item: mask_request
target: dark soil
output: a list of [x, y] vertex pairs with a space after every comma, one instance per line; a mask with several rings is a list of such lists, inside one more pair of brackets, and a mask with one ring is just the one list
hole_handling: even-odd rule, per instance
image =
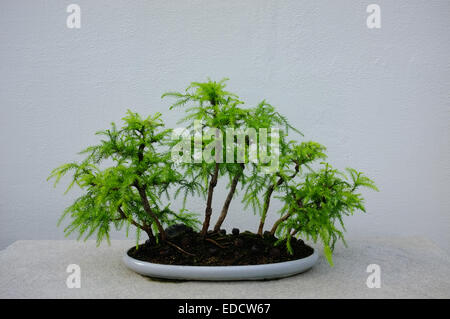
[[217, 233], [209, 232], [205, 239], [191, 229], [183, 225], [176, 225], [170, 227], [166, 230], [168, 238], [166, 242], [160, 241], [158, 243], [149, 241], [136, 247], [131, 248], [128, 252], [129, 256], [138, 260], [161, 264], [182, 265], [211, 266], [240, 265], [250, 265], [274, 263], [299, 259], [307, 257], [313, 253], [313, 249], [305, 244], [302, 240], [291, 239], [291, 245], [293, 249], [293, 256], [287, 252], [285, 242], [282, 242], [275, 246], [276, 238], [265, 232], [263, 237], [247, 231], [240, 234], [238, 229], [234, 229], [232, 234], [226, 234], [224, 229]]

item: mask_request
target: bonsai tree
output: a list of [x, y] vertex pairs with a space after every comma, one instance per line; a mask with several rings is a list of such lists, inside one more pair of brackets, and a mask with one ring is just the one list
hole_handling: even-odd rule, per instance
[[[291, 251], [290, 240], [292, 236], [299, 236], [316, 241], [320, 239], [324, 245], [324, 253], [330, 264], [332, 264], [332, 253], [336, 242], [340, 239], [345, 243], [343, 233], [345, 229], [343, 217], [351, 215], [358, 210], [365, 211], [361, 195], [357, 189], [361, 187], [366, 187], [377, 190], [372, 180], [352, 168], [346, 169], [350, 177], [350, 182], [344, 173], [332, 168], [328, 163], [322, 163], [323, 167], [318, 172], [313, 171], [306, 173], [303, 181], [290, 183], [281, 197], [284, 205], [280, 212], [283, 214], [274, 224], [271, 230], [271, 234], [277, 233], [281, 235], [280, 238], [286, 238], [287, 248]], [[341, 226], [341, 231], [336, 226], [336, 222]]]
[[[344, 241], [344, 217], [365, 209], [361, 192], [362, 187], [377, 190], [374, 182], [360, 172], [350, 168], [345, 173], [333, 168], [326, 161], [325, 147], [313, 141], [299, 142], [289, 136], [290, 132], [301, 135], [272, 105], [263, 101], [252, 107], [244, 107], [238, 96], [225, 90], [225, 79], [221, 81], [193, 82], [182, 92], [169, 92], [161, 96], [175, 99], [170, 109], [186, 107], [186, 116], [179, 122], [185, 124], [184, 128], [174, 130], [165, 129], [160, 114], [144, 118], [128, 110], [121, 130], [113, 123], [111, 129], [96, 133], [105, 138], [98, 145], [92, 146], [81, 152], [86, 158], [81, 162], [62, 165], [53, 171], [49, 178], [55, 178], [55, 184], [70, 171], [73, 179], [67, 191], [76, 183], [85, 193], [66, 209], [61, 219], [69, 215], [72, 221], [65, 230], [67, 234], [76, 231], [87, 239], [96, 232], [98, 244], [108, 236], [112, 224], [116, 229], [132, 225], [137, 228], [137, 243], [143, 230], [148, 236], [147, 246], [167, 256], [166, 245], [171, 246], [180, 254], [198, 261], [198, 255], [192, 251], [205, 250], [204, 242], [225, 250], [231, 246], [242, 248], [246, 245], [235, 238], [229, 238], [221, 228], [227, 216], [232, 200], [238, 197], [238, 189], [242, 190], [241, 200], [246, 208], [251, 207], [260, 218], [256, 234], [245, 232], [253, 252], [258, 251], [257, 244], [265, 239], [272, 246], [285, 245], [287, 255], [294, 255], [300, 238], [322, 242], [326, 258], [332, 264], [332, 252], [338, 239]], [[216, 186], [220, 178], [228, 180], [225, 199], [219, 212], [212, 212]], [[185, 207], [190, 196], [204, 196], [205, 206], [202, 221]], [[181, 241], [169, 234], [179, 223], [194, 235]], [[182, 208], [176, 213], [170, 207], [171, 195], [177, 198], [180, 194], [184, 195]], [[282, 202], [282, 208], [272, 213], [270, 205], [273, 196]], [[267, 215], [276, 213], [280, 215], [273, 225], [266, 226]], [[235, 237], [239, 232], [237, 228], [232, 230]], [[281, 257], [272, 251], [275, 260]], [[197, 225], [202, 225], [197, 235]], [[212, 226], [212, 218], [218, 218]]]
[[[200, 142], [200, 157], [207, 151], [211, 150], [214, 161], [198, 160], [194, 152], [182, 166], [185, 170], [185, 177], [189, 176], [192, 182], [198, 182], [202, 180], [209, 181], [203, 189], [207, 196], [205, 215], [201, 234], [205, 236], [209, 228], [212, 211], [212, 202], [215, 188], [219, 177], [227, 176], [230, 182], [227, 195], [218, 219], [214, 227], [214, 232], [218, 232], [227, 215], [230, 204], [235, 195], [238, 182], [243, 185], [252, 180], [255, 172], [267, 167], [265, 160], [259, 158], [258, 164], [250, 163], [249, 156], [250, 137], [248, 133], [250, 128], [254, 131], [253, 142], [260, 139], [260, 129], [271, 129], [283, 127], [287, 133], [289, 128], [296, 130], [271, 105], [263, 101], [253, 108], [242, 108], [238, 106], [244, 103], [239, 100], [238, 96], [224, 90], [226, 78], [219, 82], [209, 81], [204, 83], [194, 82], [183, 92], [166, 92], [162, 97], [172, 97], [176, 99], [169, 109], [188, 105], [187, 111], [188, 115], [182, 119], [179, 123], [188, 123], [186, 129], [190, 129], [189, 136], [199, 135], [208, 137]], [[244, 173], [245, 164], [252, 164], [252, 171], [248, 177]], [[238, 143], [239, 135], [243, 138], [240, 150]], [[195, 121], [201, 124], [199, 130], [195, 130]], [[226, 144], [226, 162], [224, 154], [222, 144]], [[251, 196], [249, 201], [257, 201], [257, 196]], [[208, 138], [212, 131], [214, 134], [213, 138]], [[194, 146], [196, 141], [192, 138]]]
[[[160, 113], [142, 119], [139, 114], [128, 111], [127, 116], [123, 118], [124, 125], [120, 130], [113, 122], [110, 129], [96, 133], [105, 138], [97, 145], [91, 146], [79, 153], [87, 156], [79, 163], [75, 162], [63, 165], [53, 170], [48, 179], [55, 178], [55, 185], [59, 182], [62, 176], [70, 172], [72, 173], [72, 181], [66, 192], [76, 183], [86, 193], [77, 199], [73, 204], [66, 209], [59, 222], [69, 214], [72, 222], [64, 229], [67, 235], [75, 231], [79, 232], [79, 238], [85, 236], [85, 240], [96, 232], [98, 244], [105, 238], [109, 241], [109, 235], [111, 224], [119, 231], [125, 224], [128, 229], [130, 225], [137, 227], [137, 241], [142, 230], [152, 242], [157, 239], [166, 240], [165, 226], [181, 222], [191, 227], [196, 227], [197, 220], [193, 214], [183, 211], [176, 213], [162, 202], [161, 195], [167, 194], [169, 187], [174, 184], [183, 185], [183, 176], [174, 169], [170, 159], [170, 153], [160, 150], [166, 143], [171, 131], [164, 128]], [[107, 159], [113, 166], [101, 167]]]

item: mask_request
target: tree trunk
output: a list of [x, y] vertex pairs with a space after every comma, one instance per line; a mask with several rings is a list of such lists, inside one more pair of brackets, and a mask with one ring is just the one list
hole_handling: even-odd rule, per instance
[[218, 177], [219, 171], [219, 163], [216, 163], [214, 172], [213, 176], [212, 176], [209, 184], [207, 202], [205, 212], [205, 217], [202, 228], [201, 234], [202, 236], [206, 236], [209, 227], [211, 215], [212, 213], [212, 202], [214, 189], [217, 184]]
[[[241, 171], [234, 176], [231, 184], [229, 192], [222, 209], [221, 214], [214, 228], [214, 231], [219, 231], [221, 226], [227, 215], [230, 204], [236, 190], [237, 185], [240, 178], [243, 172], [244, 171]], [[241, 168], [243, 169], [244, 164], [241, 164]]]
[[[275, 188], [279, 186], [283, 183], [284, 179], [280, 176], [280, 177], [276, 184], [271, 185], [268, 190], [266, 194], [264, 206], [263, 211], [263, 213], [261, 217], [259, 226], [258, 230], [258, 234], [262, 236], [264, 226], [266, 217], [270, 202], [271, 196]], [[294, 162], [296, 163], [294, 170], [296, 171], [288, 178], [291, 179], [295, 178], [295, 177], [299, 171], [300, 165], [298, 162]]]
[[277, 229], [280, 224], [288, 219], [291, 215], [290, 213], [287, 214], [278, 219], [274, 224], [270, 232], [273, 236], [274, 235]]
[[258, 235], [262, 236], [266, 217], [267, 213], [270, 203], [271, 196], [274, 190], [274, 185], [271, 185], [267, 191], [266, 194], [265, 199], [262, 216], [261, 217], [258, 229]]
[[[285, 221], [290, 217], [292, 216], [293, 212], [291, 212], [293, 211], [289, 212], [285, 215], [278, 219], [274, 224], [271, 230], [271, 234], [273, 235], [276, 231], [278, 227], [281, 223]], [[300, 198], [297, 202], [298, 207], [301, 208], [303, 207], [303, 203], [301, 199]], [[298, 229], [291, 234], [291, 236], [292, 236], [298, 232]]]
[[165, 231], [160, 222], [158, 218], [151, 208], [146, 195], [145, 188], [142, 187], [138, 185], [136, 185], [136, 189], [137, 188], [141, 198], [145, 210], [150, 216], [154, 221], [156, 224], [161, 237], [161, 240], [166, 240], [166, 235]]

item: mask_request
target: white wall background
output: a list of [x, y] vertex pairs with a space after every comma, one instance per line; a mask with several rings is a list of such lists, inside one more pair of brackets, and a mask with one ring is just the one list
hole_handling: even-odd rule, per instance
[[[348, 235], [421, 235], [430, 238], [450, 252], [450, 18], [450, 1], [235, 1], [86, 1], [1, 0], [0, 9], [0, 249], [19, 239], [54, 239], [63, 237], [62, 228], [55, 227], [58, 217], [77, 195], [76, 191], [63, 197], [63, 186], [55, 189], [45, 180], [51, 169], [61, 164], [78, 158], [76, 152], [97, 140], [93, 132], [108, 127], [111, 121], [119, 122], [128, 108], [145, 114], [161, 111], [170, 127], [182, 114], [166, 109], [170, 101], [161, 101], [160, 96], [165, 91], [183, 89], [190, 81], [230, 77], [229, 88], [252, 106], [263, 98], [277, 106], [306, 137], [328, 146], [329, 161], [339, 168], [356, 167], [374, 178], [382, 192], [366, 192], [368, 213], [348, 219]], [[242, 223], [241, 229], [256, 229], [256, 219], [251, 212], [243, 212], [240, 203], [233, 202], [227, 226]], [[82, 12], [81, 29], [67, 29], [66, 24], [66, 7], [71, 3], [80, 4]], [[366, 28], [366, 6], [374, 2], [381, 6], [382, 29]], [[221, 206], [226, 192], [219, 191], [216, 198], [216, 207]], [[203, 201], [192, 201], [192, 208], [203, 212]], [[114, 233], [112, 238], [124, 238], [124, 233]]]

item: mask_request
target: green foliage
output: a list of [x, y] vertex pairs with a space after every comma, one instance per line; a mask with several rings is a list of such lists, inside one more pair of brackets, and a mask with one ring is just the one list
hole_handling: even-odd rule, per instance
[[[162, 98], [167, 97], [175, 98], [175, 102], [170, 107], [170, 109], [183, 106], [187, 108], [186, 111], [187, 115], [179, 123], [186, 123], [186, 129], [192, 137], [192, 149], [195, 143], [194, 136], [196, 132], [194, 126], [194, 121], [199, 121], [201, 124], [200, 132], [204, 137], [210, 129], [219, 129], [224, 139], [226, 138], [225, 132], [226, 128], [242, 128], [248, 115], [248, 110], [238, 107], [242, 103], [236, 95], [224, 90], [227, 79], [217, 82], [209, 80], [210, 81], [204, 83], [194, 82], [183, 92], [169, 92], [162, 95]], [[189, 178], [191, 184], [195, 186], [193, 191], [198, 194], [206, 194], [208, 187], [208, 180], [216, 168], [216, 162], [208, 163], [203, 160], [199, 161], [194, 158], [194, 152], [191, 153], [191, 163], [186, 163], [179, 165], [184, 171], [184, 175]], [[223, 175], [230, 170], [234, 171], [236, 165], [223, 163], [219, 167], [219, 175]], [[200, 149], [203, 153], [208, 144], [215, 143], [216, 141], [213, 135], [210, 139], [203, 139]], [[186, 199], [187, 192], [183, 184], [181, 189], [177, 191], [177, 195], [183, 190]], [[172, 146], [176, 145], [180, 139], [173, 141]], [[223, 162], [222, 154], [218, 154]], [[216, 155], [213, 148], [212, 155]]]
[[[162, 204], [162, 195], [169, 195], [168, 190], [170, 186], [184, 183], [183, 176], [174, 169], [170, 159], [170, 153], [162, 150], [166, 144], [171, 131], [163, 129], [163, 124], [160, 113], [146, 118], [141, 118], [139, 114], [128, 111], [127, 116], [123, 118], [124, 126], [120, 129], [112, 122], [111, 128], [97, 133], [102, 139], [99, 144], [87, 148], [80, 153], [85, 155], [85, 159], [79, 163], [73, 163], [65, 164], [52, 171], [48, 179], [55, 178], [55, 186], [65, 174], [72, 173], [72, 180], [66, 192], [75, 184], [86, 192], [66, 209], [60, 221], [69, 215], [72, 220], [65, 230], [67, 235], [75, 231], [82, 237], [86, 239], [95, 233], [98, 243], [107, 238], [112, 224], [117, 229], [127, 226], [133, 225], [146, 232], [150, 236], [160, 231], [155, 225], [156, 221], [166, 226], [180, 221], [194, 227], [198, 222], [194, 215], [184, 211], [177, 214]], [[146, 210], [138, 189], [142, 189], [146, 196], [152, 213]], [[109, 167], [104, 167], [106, 162], [114, 164]], [[189, 189], [190, 185], [184, 185]]]
[[[118, 228], [134, 226], [138, 228], [137, 241], [142, 230], [150, 237], [165, 240], [164, 227], [177, 223], [183, 223], [194, 228], [201, 224], [197, 215], [186, 209], [188, 198], [192, 196], [204, 196], [206, 203], [202, 232], [205, 236], [210, 222], [214, 189], [219, 178], [226, 178], [228, 194], [214, 229], [218, 230], [226, 216], [231, 200], [238, 195], [238, 184], [242, 192], [241, 199], [247, 209], [251, 207], [260, 217], [258, 232], [261, 236], [264, 230], [266, 217], [270, 212], [271, 197], [277, 197], [283, 204], [279, 212], [280, 217], [271, 228], [271, 233], [279, 236], [279, 242], [285, 240], [287, 250], [292, 252], [291, 237], [299, 237], [323, 243], [325, 256], [332, 266], [332, 253], [337, 242], [344, 239], [344, 218], [365, 209], [361, 188], [378, 190], [373, 181], [351, 167], [342, 172], [323, 162], [326, 158], [325, 147], [317, 142], [309, 141], [299, 142], [288, 135], [293, 132], [301, 135], [276, 108], [264, 100], [255, 106], [244, 107], [238, 96], [225, 90], [227, 78], [220, 81], [194, 82], [183, 92], [169, 92], [161, 96], [175, 99], [170, 109], [185, 107], [186, 115], [181, 120], [188, 134], [187, 147], [191, 150], [187, 161], [174, 162], [171, 155], [182, 153], [177, 147], [185, 137], [174, 135], [174, 131], [165, 128], [159, 113], [143, 119], [139, 114], [128, 111], [121, 129], [112, 123], [111, 128], [97, 133], [102, 139], [99, 144], [87, 148], [80, 153], [85, 156], [84, 160], [63, 165], [53, 170], [49, 177], [55, 179], [55, 186], [64, 175], [71, 173], [72, 179], [66, 191], [77, 185], [85, 192], [73, 204], [66, 209], [61, 220], [70, 215], [71, 221], [65, 230], [67, 234], [77, 232], [80, 238], [88, 238], [95, 233], [99, 244], [103, 239], [109, 240], [110, 227]], [[279, 132], [279, 152], [269, 148], [264, 158], [259, 151], [256, 163], [250, 159], [250, 143], [266, 139], [269, 143], [275, 138], [260, 131]], [[173, 197], [183, 196], [183, 208], [175, 213], [165, 201]], [[225, 154], [215, 154], [217, 145], [224, 145], [226, 151], [231, 145], [234, 162], [226, 163]], [[277, 169], [272, 171], [265, 169], [271, 164], [263, 160], [273, 155], [277, 156]], [[194, 152], [197, 148], [202, 152], [210, 150], [214, 161], [208, 161]], [[235, 148], [244, 138], [245, 150], [242, 154]], [[200, 142], [196, 137], [199, 133], [204, 136]], [[238, 154], [244, 161], [238, 162]], [[255, 135], [249, 133], [253, 128]]]
[[290, 217], [279, 225], [278, 234], [283, 238], [289, 238], [293, 232], [297, 235], [314, 241], [321, 240], [324, 246], [324, 254], [332, 265], [331, 253], [337, 241], [341, 240], [345, 243], [343, 233], [345, 229], [343, 217], [352, 215], [357, 211], [365, 211], [364, 203], [359, 187], [368, 187], [377, 190], [373, 182], [361, 173], [353, 169], [347, 169], [350, 176], [350, 181], [344, 173], [332, 168], [328, 163], [322, 163], [323, 167], [317, 171], [311, 171], [305, 174], [304, 180], [291, 184], [285, 194], [280, 197], [284, 204], [281, 213]]

